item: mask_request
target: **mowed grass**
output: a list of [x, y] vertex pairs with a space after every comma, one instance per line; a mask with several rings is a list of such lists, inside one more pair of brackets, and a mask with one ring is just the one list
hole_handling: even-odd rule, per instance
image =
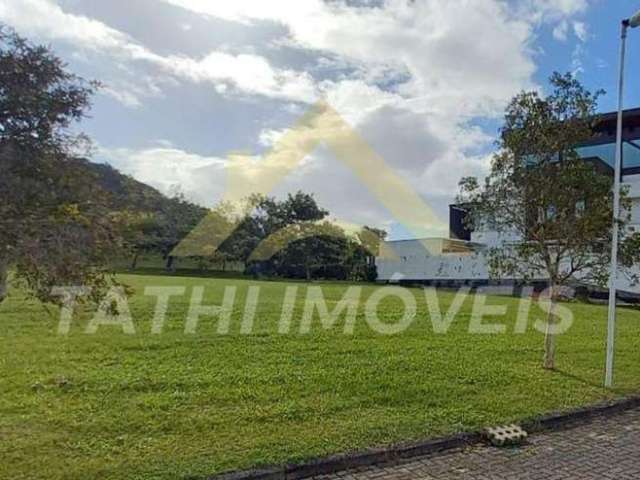
[[[415, 440], [563, 410], [638, 391], [640, 384], [640, 312], [628, 309], [619, 309], [615, 390], [606, 392], [602, 387], [607, 309], [601, 306], [566, 304], [576, 316], [572, 328], [558, 339], [558, 371], [550, 372], [540, 369], [543, 335], [530, 327], [525, 334], [513, 334], [519, 300], [505, 297], [488, 297], [487, 304], [507, 305], [508, 315], [483, 321], [506, 324], [507, 335], [468, 334], [473, 296], [466, 301], [446, 335], [434, 335], [422, 289], [411, 289], [419, 309], [414, 323], [401, 334], [387, 336], [374, 332], [366, 323], [363, 308], [359, 308], [354, 335], [344, 335], [342, 320], [329, 330], [323, 329], [317, 317], [309, 335], [298, 334], [307, 284], [300, 283], [290, 334], [277, 333], [286, 283], [228, 279], [123, 275], [121, 280], [136, 290], [129, 303], [137, 334], [125, 335], [116, 327], [101, 327], [95, 336], [84, 333], [90, 313], [75, 316], [69, 336], [57, 336], [57, 312], [50, 316], [39, 306], [15, 293], [0, 308], [0, 478], [95, 479], [161, 479], [195, 477], [262, 465], [301, 461], [312, 457]], [[196, 335], [184, 335], [184, 321], [192, 286], [205, 286], [205, 303], [221, 304], [225, 285], [238, 287], [229, 336], [216, 334], [216, 318], [203, 316]], [[186, 296], [172, 298], [163, 335], [149, 334], [156, 298], [143, 296], [145, 286], [186, 285]], [[253, 285], [261, 287], [253, 334], [239, 334], [247, 288]], [[395, 323], [404, 313], [400, 301], [389, 298], [380, 304], [380, 318]], [[330, 309], [341, 298], [348, 284], [321, 285]], [[439, 293], [442, 310], [448, 309], [454, 293]], [[542, 310], [533, 305], [529, 324], [545, 317]], [[363, 301], [378, 287], [363, 286]]]

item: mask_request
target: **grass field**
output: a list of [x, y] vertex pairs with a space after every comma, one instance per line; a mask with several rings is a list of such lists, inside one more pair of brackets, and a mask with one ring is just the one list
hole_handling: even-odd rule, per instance
[[[185, 478], [384, 445], [536, 416], [552, 410], [562, 410], [637, 391], [640, 386], [640, 311], [620, 309], [616, 364], [616, 390], [608, 392], [601, 388], [606, 317], [605, 307], [577, 304], [568, 305], [576, 315], [574, 327], [558, 339], [558, 371], [548, 373], [540, 368], [543, 335], [531, 328], [523, 335], [512, 334], [518, 302], [514, 298], [492, 297], [487, 303], [508, 305], [508, 315], [494, 321], [508, 324], [508, 335], [472, 335], [468, 333], [472, 299], [467, 300], [447, 335], [434, 335], [421, 289], [412, 290], [418, 305], [418, 318], [404, 333], [388, 337], [372, 332], [360, 309], [354, 335], [343, 335], [341, 323], [325, 331], [317, 321], [308, 335], [297, 334], [306, 284], [299, 284], [299, 307], [294, 311], [292, 334], [276, 333], [286, 283], [228, 279], [124, 275], [120, 278], [136, 290], [130, 303], [137, 334], [126, 335], [114, 327], [102, 327], [94, 336], [83, 333], [88, 317], [76, 317], [69, 336], [57, 336], [57, 318], [15, 293], [0, 309], [0, 479]], [[183, 334], [185, 314], [192, 285], [205, 285], [205, 302], [221, 304], [224, 284], [239, 287], [229, 335], [216, 335], [214, 318], [202, 318], [197, 335]], [[164, 334], [154, 336], [148, 333], [156, 299], [142, 295], [145, 286], [187, 285], [187, 296], [173, 298]], [[245, 294], [249, 285], [262, 286], [253, 334], [239, 335]], [[329, 307], [342, 297], [346, 284], [322, 284]], [[397, 320], [402, 313], [399, 302], [391, 300], [381, 305], [386, 321]], [[440, 293], [441, 306], [446, 309], [453, 299], [453, 293]], [[534, 305], [530, 322], [545, 314]], [[365, 286], [365, 299], [376, 286]]]

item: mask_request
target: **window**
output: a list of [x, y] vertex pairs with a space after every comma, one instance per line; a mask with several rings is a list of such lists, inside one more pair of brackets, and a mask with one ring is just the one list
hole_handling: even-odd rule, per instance
[[640, 167], [640, 141], [628, 141], [623, 143], [623, 168], [636, 168]]
[[[611, 167], [615, 169], [615, 143], [609, 143], [605, 144], [584, 146], [576, 148], [576, 153], [582, 158], [598, 157]], [[623, 169], [632, 168], [640, 168], [640, 141], [632, 140], [623, 142]]]
[[595, 145], [580, 147], [576, 148], [576, 152], [581, 158], [585, 158], [598, 157], [606, 163], [613, 168], [615, 167], [615, 144], [611, 143], [607, 144]]

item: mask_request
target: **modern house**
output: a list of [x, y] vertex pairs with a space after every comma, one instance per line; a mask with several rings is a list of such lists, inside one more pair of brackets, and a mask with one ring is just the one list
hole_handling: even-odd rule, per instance
[[[498, 247], [506, 243], [519, 242], [519, 238], [490, 231], [472, 231], [467, 228], [465, 220], [466, 212], [464, 206], [454, 204], [449, 207], [450, 239], [417, 239], [385, 242], [385, 251], [392, 251], [394, 255], [379, 256], [376, 260], [379, 281], [423, 283], [437, 285], [458, 285], [462, 284], [481, 285], [490, 283], [486, 252], [488, 248]], [[628, 187], [632, 203], [630, 231], [640, 231], [640, 109], [624, 111], [622, 183]], [[594, 164], [596, 168], [613, 177], [615, 161], [617, 113], [600, 114], [592, 137], [589, 141], [576, 147], [576, 151], [581, 158]], [[640, 288], [622, 273], [618, 278], [618, 289], [640, 295]], [[503, 282], [518, 282], [517, 278], [505, 278]], [[538, 278], [541, 285], [547, 281], [543, 278]]]

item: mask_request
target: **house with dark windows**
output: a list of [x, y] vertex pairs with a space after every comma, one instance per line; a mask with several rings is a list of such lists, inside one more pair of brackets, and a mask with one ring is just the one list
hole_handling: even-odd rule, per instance
[[[489, 271], [485, 254], [487, 249], [518, 241], [519, 238], [488, 230], [470, 230], [465, 220], [467, 213], [464, 205], [451, 204], [449, 208], [449, 239], [419, 239], [385, 242], [385, 251], [395, 254], [377, 257], [376, 262], [379, 281], [405, 281], [439, 285], [472, 284], [480, 285], [489, 283]], [[630, 231], [640, 231], [640, 108], [624, 111], [621, 184], [627, 187], [632, 204]], [[593, 135], [587, 142], [576, 146], [576, 152], [582, 159], [613, 178], [615, 161], [617, 113], [613, 112], [600, 115], [594, 127]], [[634, 285], [631, 279], [621, 274], [618, 278], [618, 289], [640, 294], [640, 286]], [[517, 282], [517, 278], [503, 280]], [[546, 279], [540, 277], [541, 284]]]

